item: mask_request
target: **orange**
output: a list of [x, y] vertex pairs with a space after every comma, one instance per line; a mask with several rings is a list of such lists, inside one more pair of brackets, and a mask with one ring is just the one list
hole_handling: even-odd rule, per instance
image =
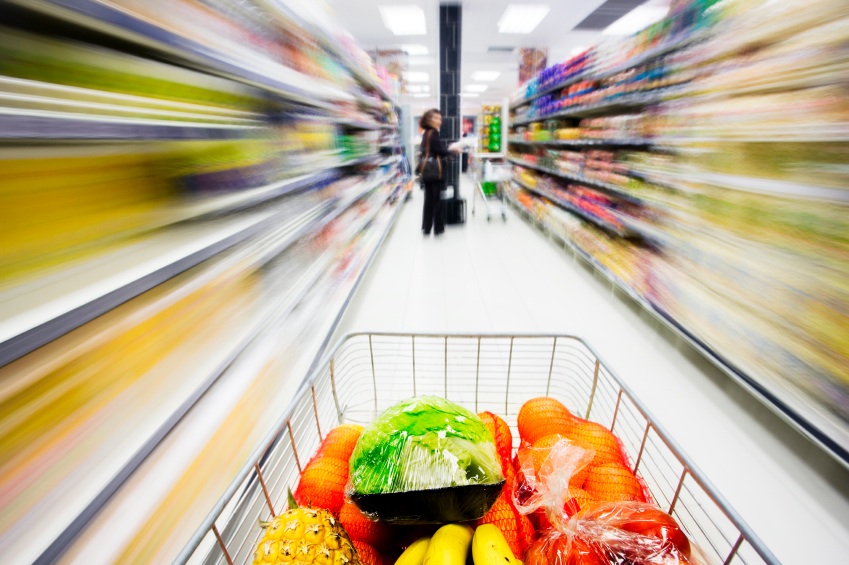
[[[571, 442], [572, 441], [559, 434], [551, 434], [536, 441], [532, 446], [532, 456], [534, 463], [534, 469], [538, 477], [539, 477], [541, 467], [549, 456], [553, 447], [564, 438]], [[575, 473], [569, 481], [569, 487], [581, 488], [586, 477], [588, 464]]]
[[502, 471], [507, 477], [507, 469], [510, 465], [511, 460], [513, 439], [511, 431], [508, 424], [501, 418], [494, 413], [486, 411], [478, 414], [478, 416], [483, 422], [494, 438], [497, 452], [500, 458], [502, 467]]
[[353, 541], [359, 541], [377, 547], [382, 547], [391, 541], [393, 533], [390, 525], [369, 519], [365, 514], [363, 514], [355, 504], [349, 500], [345, 500], [339, 513], [339, 521], [343, 526]]
[[385, 561], [382, 555], [372, 546], [366, 543], [358, 541], [351, 541], [356, 551], [362, 565], [384, 565]]
[[334, 457], [318, 457], [310, 462], [303, 471], [298, 485], [295, 491], [294, 496], [299, 506], [309, 506], [323, 508], [330, 511], [334, 516], [338, 516], [344, 500], [344, 491], [348, 478], [348, 462]]
[[580, 446], [595, 451], [595, 457], [592, 463], [598, 463], [613, 462], [624, 464], [619, 442], [615, 435], [609, 430], [603, 426], [594, 422], [586, 421], [581, 421], [572, 427], [567, 435], [571, 439]]
[[569, 502], [567, 500], [567, 514], [573, 515], [578, 511], [585, 510], [593, 505], [598, 501], [596, 499], [592, 494], [585, 490], [580, 488], [570, 488], [569, 490], [570, 500], [574, 500], [574, 502], [577, 506], [577, 508], [571, 507]]
[[361, 426], [353, 424], [343, 424], [331, 430], [322, 442], [314, 458], [325, 456], [338, 458], [344, 461], [349, 461], [352, 453], [361, 434], [364, 428]]
[[584, 489], [599, 501], [612, 502], [633, 501], [646, 502], [641, 484], [633, 473], [620, 463], [602, 463], [589, 466], [587, 477], [584, 483]]
[[576, 419], [562, 403], [553, 398], [547, 397], [539, 397], [526, 401], [518, 413], [518, 427], [521, 439], [531, 444], [539, 439], [548, 435], [559, 433], [568, 436], [568, 432]]
[[509, 499], [502, 495], [484, 516], [475, 522], [475, 527], [485, 524], [492, 524], [500, 529], [516, 559], [522, 560], [526, 551], [533, 541], [534, 529], [528, 517], [518, 512]]

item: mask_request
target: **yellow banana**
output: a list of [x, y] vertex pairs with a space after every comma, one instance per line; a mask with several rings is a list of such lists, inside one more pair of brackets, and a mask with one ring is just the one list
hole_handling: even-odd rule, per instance
[[423, 565], [425, 554], [431, 540], [431, 536], [427, 536], [418, 539], [409, 546], [407, 548], [396, 561], [394, 565]]
[[485, 524], [480, 526], [475, 530], [471, 546], [474, 565], [521, 565], [521, 563], [514, 555], [500, 529], [496, 526], [492, 524]]
[[474, 532], [473, 528], [467, 525], [455, 524], [448, 524], [439, 528], [432, 537], [424, 557], [423, 565], [465, 565], [467, 556]]

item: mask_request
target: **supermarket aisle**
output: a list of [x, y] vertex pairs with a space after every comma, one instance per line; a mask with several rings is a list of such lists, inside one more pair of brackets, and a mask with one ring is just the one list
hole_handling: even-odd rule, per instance
[[806, 564], [833, 561], [835, 557], [849, 554], [849, 473], [805, 440], [656, 321], [576, 259], [543, 237], [509, 209], [506, 224], [497, 216], [488, 223], [478, 201], [478, 215], [472, 216], [471, 185], [465, 180], [462, 192], [468, 203], [466, 226], [447, 228], [443, 238], [423, 237], [419, 229], [422, 195], [416, 188], [341, 324], [339, 332], [374, 331], [453, 333], [514, 333], [573, 334], [584, 338], [636, 393], [782, 563]]

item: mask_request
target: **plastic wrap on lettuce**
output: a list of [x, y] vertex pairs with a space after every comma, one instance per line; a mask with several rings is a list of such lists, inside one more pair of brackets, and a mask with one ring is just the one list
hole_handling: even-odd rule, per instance
[[499, 495], [504, 481], [493, 438], [479, 418], [469, 410], [440, 397], [426, 396], [404, 401], [388, 409], [363, 432], [351, 457], [349, 494], [360, 509], [374, 518], [397, 523], [436, 523], [472, 520], [483, 516]]

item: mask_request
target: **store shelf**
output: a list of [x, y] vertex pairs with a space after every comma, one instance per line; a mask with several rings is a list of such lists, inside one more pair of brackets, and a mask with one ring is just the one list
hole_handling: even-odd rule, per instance
[[[357, 251], [356, 276], [340, 285], [340, 272], [333, 270], [338, 257], [338, 247], [329, 248], [306, 263], [298, 276], [286, 275], [286, 291], [271, 312], [263, 316], [251, 335], [235, 353], [216, 379], [215, 386], [188, 411], [183, 420], [204, 421], [203, 429], [217, 429], [238, 406], [233, 400], [222, 405], [208, 399], [222, 389], [247, 391], [244, 385], [233, 387], [236, 382], [258, 383], [269, 351], [261, 345], [271, 331], [275, 337], [285, 330], [299, 335], [297, 368], [320, 357], [332, 333], [395, 221], [401, 202], [389, 210], [385, 198], [372, 200], [373, 209], [345, 229], [346, 233], [362, 234], [382, 215], [388, 219], [379, 234], [373, 233], [363, 241], [368, 247]], [[169, 459], [170, 465], [150, 465], [142, 458], [136, 472], [116, 490], [113, 497], [103, 497], [101, 508], [91, 508], [84, 514], [115, 512], [127, 498], [140, 491], [147, 496], [154, 496], [153, 504], [164, 520], [181, 520], [186, 514], [198, 517], [198, 511], [205, 512], [220, 499], [220, 491], [214, 491], [212, 500], [201, 496], [183, 498], [177, 506], [166, 504], [167, 491], [150, 488], [150, 480], [171, 485], [190, 472], [195, 455], [175, 446], [181, 440], [197, 443], [197, 428], [180, 421], [168, 432], [168, 440], [152, 445], [152, 454], [158, 460]], [[248, 438], [251, 449], [265, 449], [270, 443], [262, 438], [269, 426], [268, 419], [277, 420], [271, 400], [282, 384], [285, 392], [287, 379], [296, 386], [301, 370], [293, 368], [292, 375], [264, 381], [264, 386], [275, 385], [275, 390], [268, 390], [263, 401], [270, 403], [264, 411], [263, 425]], [[114, 523], [79, 523], [76, 529], [84, 531], [79, 544], [72, 549], [76, 555], [102, 555], [103, 540], [109, 537]], [[126, 536], [120, 543], [128, 543], [130, 538], [145, 535], [144, 523], [148, 516], [121, 513], [119, 530]], [[164, 562], [182, 562], [186, 559], [167, 553], [172, 549], [164, 542], [162, 546], [149, 547], [150, 555], [157, 555]], [[47, 561], [57, 560], [68, 548], [57, 541], [39, 556]], [[183, 524], [181, 543], [185, 544], [198, 523], [192, 521]], [[201, 541], [197, 538], [189, 541], [188, 548], [194, 547]], [[229, 483], [231, 476], [216, 477]], [[280, 350], [279, 343], [273, 343], [272, 350]], [[73, 532], [69, 531], [61, 537], [69, 537]], [[296, 339], [293, 334], [287, 341]]]
[[[93, 497], [80, 499], [70, 488], [56, 495], [66, 503], [65, 514], [72, 511], [76, 517], [59, 531], [55, 529], [60, 522], [45, 518], [26, 520], [30, 525], [54, 541], [42, 550], [41, 559], [52, 561], [65, 551], [70, 541], [76, 538], [136, 470], [177, 427], [182, 420], [256, 338], [288, 316], [307, 294], [313, 291], [317, 280], [329, 271], [337, 257], [333, 251], [323, 254], [323, 260], [304, 263], [308, 268], [299, 278], [286, 278], [285, 291], [241, 311], [239, 317], [216, 341], [217, 347], [206, 352], [202, 361], [182, 370], [179, 386], [170, 386], [168, 396], [161, 398], [156, 408], [138, 413], [141, 421], [135, 421], [131, 438], [117, 425], [114, 432], [98, 432], [99, 436], [111, 434], [115, 437], [94, 443], [88, 448], [96, 453], [105, 445], [118, 444], [121, 448], [113, 448], [108, 458], [92, 456], [83, 463], [88, 470], [84, 489]], [[377, 179], [369, 179], [350, 189], [333, 204], [326, 201], [313, 206], [285, 224], [263, 234], [261, 239], [231, 255], [225, 255], [179, 287], [176, 294], [181, 295], [210, 284], [236, 267], [249, 270], [265, 264], [305, 237], [319, 232], [384, 183], [390, 176], [384, 176]], [[374, 220], [383, 208], [388, 196], [382, 196], [370, 212], [360, 219], [355, 233], [362, 233]], [[167, 386], [169, 371], [165, 367], [155, 370], [158, 380], [146, 381], [145, 388]], [[73, 484], [75, 475], [66, 478]], [[118, 410], [112, 414], [123, 414], [127, 412]]]
[[341, 167], [351, 167], [367, 163], [374, 161], [380, 157], [372, 154], [373, 155], [368, 155], [351, 159], [345, 161], [340, 164]]
[[64, 139], [87, 140], [98, 139], [167, 140], [228, 139], [245, 137], [259, 129], [257, 123], [235, 124], [193, 122], [147, 119], [132, 119], [120, 117], [89, 115], [61, 112], [0, 108], [0, 139], [12, 140], [17, 139]]
[[112, 6], [92, 0], [11, 0], [16, 6], [34, 11], [108, 35], [134, 44], [141, 48], [149, 48], [188, 66], [254, 86], [306, 105], [332, 109], [334, 100], [354, 100], [352, 95], [315, 77], [309, 76], [269, 60], [253, 61], [236, 59], [229, 54], [209, 47]]
[[[287, 220], [289, 214], [284, 210], [262, 210], [231, 217], [216, 218], [213, 222], [180, 224], [149, 236], [138, 242], [61, 271], [11, 288], [0, 293], [4, 316], [0, 323], [0, 367], [11, 362], [171, 278], [230, 248]], [[324, 178], [322, 174], [261, 188], [270, 192], [296, 190], [310, 186]], [[340, 213], [385, 180], [389, 176], [363, 184], [364, 189], [344, 201], [337, 209]], [[201, 214], [221, 209], [221, 201], [192, 212]], [[258, 193], [254, 197], [265, 197], [269, 194]], [[245, 205], [238, 201], [226, 205]]]
[[[602, 274], [622, 291], [641, 305], [648, 308], [652, 307], [648, 301], [624, 281], [612, 272], [588, 252], [578, 245], [568, 237], [553, 227], [547, 222], [542, 222], [534, 217], [509, 194], [506, 194], [507, 200], [526, 220], [558, 241]], [[523, 184], [516, 182], [517, 186], [527, 189]]]
[[[514, 182], [529, 191], [541, 196], [562, 208], [580, 217], [613, 234], [623, 238], [631, 238], [638, 237], [639, 234], [628, 227], [626, 223], [620, 219], [620, 225], [616, 225], [585, 210], [568, 201], [558, 197], [544, 190], [526, 184], [514, 178]], [[611, 211], [611, 213], [619, 219], [619, 215]]]
[[817, 126], [809, 124], [802, 130], [795, 131], [786, 127], [779, 127], [758, 130], [750, 127], [734, 131], [727, 131], [717, 132], [717, 135], [671, 136], [658, 137], [653, 140], [656, 146], [677, 149], [681, 146], [704, 143], [796, 143], [849, 142], [849, 123], [843, 122], [835, 122]]
[[508, 138], [508, 144], [539, 146], [575, 147], [590, 146], [626, 146], [647, 147], [653, 145], [653, 140], [649, 139], [590, 139], [556, 140], [532, 141], [516, 138]]
[[512, 157], [508, 157], [509, 161], [517, 165], [539, 171], [548, 175], [563, 179], [574, 181], [604, 189], [615, 194], [625, 200], [638, 204], [643, 203], [641, 199], [629, 193], [626, 188], [589, 178], [582, 175], [567, 173], [538, 166]]
[[540, 222], [508, 194], [507, 199], [524, 219], [558, 241], [587, 263], [666, 327], [681, 338], [728, 376], [757, 397], [762, 398], [766, 405], [780, 417], [797, 428], [806, 436], [825, 450], [837, 457], [839, 462], [849, 461], [849, 452], [825, 433], [807, 417], [775, 394], [767, 387], [696, 335], [687, 326], [670, 314], [661, 306], [646, 297], [608, 269], [590, 254], [576, 244], [569, 238], [545, 222]]
[[371, 130], [375, 130], [382, 129], [383, 125], [376, 122], [361, 121], [355, 120], [343, 120], [335, 122], [342, 126], [354, 129]]
[[173, 221], [183, 221], [205, 216], [232, 212], [251, 207], [332, 180], [338, 176], [338, 171], [333, 167], [337, 164], [333, 162], [323, 166], [314, 167], [316, 172], [300, 175], [267, 185], [223, 195], [204, 198], [181, 205], [169, 210], [166, 216]]
[[684, 38], [669, 40], [663, 45], [652, 48], [639, 55], [626, 63], [604, 70], [597, 71], [592, 70], [574, 75], [563, 81], [513, 103], [509, 106], [511, 110], [525, 105], [536, 99], [564, 88], [582, 80], [601, 80], [646, 63], [655, 58], [662, 56], [700, 40], [705, 39], [706, 35], [694, 34]]
[[710, 185], [727, 189], [775, 196], [828, 201], [844, 204], [849, 202], [849, 190], [841, 188], [808, 185], [800, 183], [739, 175], [693, 171], [685, 173], [677, 173], [661, 171], [639, 170], [635, 173], [646, 181], [656, 184], [684, 191], [692, 191], [692, 185]]
[[567, 109], [543, 116], [515, 120], [510, 123], [511, 127], [523, 125], [553, 119], [573, 117], [590, 117], [610, 113], [614, 111], [637, 108], [659, 103], [666, 99], [667, 93], [663, 91], [659, 93], [654, 92], [649, 94], [639, 93], [632, 95], [626, 95], [614, 100], [607, 100], [593, 104], [572, 106]]
[[399, 155], [394, 155], [390, 157], [379, 163], [380, 166], [390, 165], [401, 161], [401, 156]]

